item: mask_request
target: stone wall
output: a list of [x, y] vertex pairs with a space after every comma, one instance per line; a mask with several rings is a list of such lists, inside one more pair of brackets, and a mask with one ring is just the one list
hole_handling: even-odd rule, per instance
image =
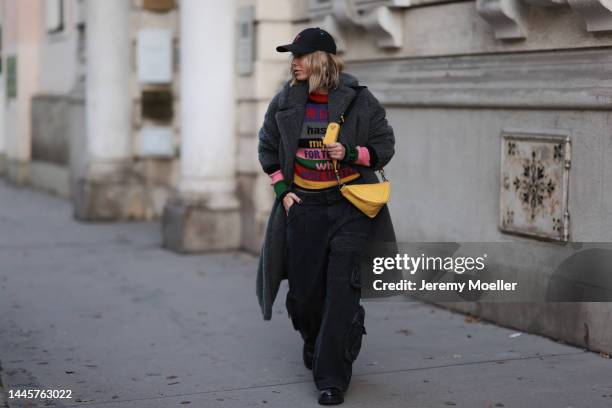
[[[165, 9], [155, 9], [155, 2], [148, 2], [144, 0], [132, 0], [132, 38], [134, 54], [134, 63], [132, 80], [133, 112], [134, 121], [132, 138], [133, 154], [133, 174], [142, 183], [143, 211], [137, 218], [146, 219], [159, 218], [172, 189], [176, 187], [178, 180], [178, 170], [180, 162], [180, 99], [179, 90], [180, 78], [179, 55], [179, 5], [176, 1], [173, 8]], [[142, 40], [141, 34], [148, 30], [154, 30], [158, 33], [169, 33], [171, 44], [171, 78], [169, 82], [156, 83], [150, 80], [142, 80], [139, 76], [138, 40]], [[170, 98], [169, 105], [169, 113], [147, 108], [147, 98], [159, 97], [167, 94]], [[160, 4], [173, 2], [156, 2]]]

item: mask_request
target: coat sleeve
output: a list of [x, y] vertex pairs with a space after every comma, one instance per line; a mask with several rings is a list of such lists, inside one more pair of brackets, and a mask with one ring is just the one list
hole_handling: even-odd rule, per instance
[[393, 128], [389, 125], [386, 116], [386, 112], [384, 108], [380, 103], [368, 89], [364, 89], [365, 96], [367, 97], [369, 116], [369, 129], [368, 140], [366, 145], [371, 157], [371, 169], [378, 170], [386, 166], [393, 156], [395, 152], [394, 148], [395, 140]]
[[265, 115], [263, 124], [259, 131], [258, 138], [258, 158], [264, 172], [270, 174], [280, 169], [279, 148], [279, 142], [280, 134], [277, 125], [275, 115], [278, 108], [279, 92], [272, 100], [269, 105]]

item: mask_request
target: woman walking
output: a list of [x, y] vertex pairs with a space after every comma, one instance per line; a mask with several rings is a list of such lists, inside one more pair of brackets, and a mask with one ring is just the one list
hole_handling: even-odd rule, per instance
[[[304, 30], [297, 35], [292, 43], [277, 47], [277, 52], [292, 52], [291, 78], [270, 103], [259, 136], [258, 154], [262, 168], [268, 174], [277, 198], [270, 215], [260, 259], [257, 283], [257, 292], [265, 320], [271, 319], [271, 307], [282, 279], [288, 278], [289, 288], [285, 304], [291, 321], [303, 340], [302, 354], [305, 367], [312, 370], [322, 406], [342, 403], [352, 375], [352, 364], [360, 351], [364, 326], [365, 309], [360, 305], [361, 287], [359, 263], [362, 252], [369, 241], [396, 241], [386, 204], [375, 218], [371, 219], [342, 196], [337, 183], [349, 184], [374, 183], [379, 182], [374, 172], [387, 164], [394, 154], [394, 134], [385, 117], [385, 111], [375, 97], [353, 77], [343, 72], [343, 63], [336, 55], [336, 43], [327, 32], [317, 27]], [[341, 115], [345, 119], [336, 143], [324, 146], [322, 141], [329, 121], [339, 121]], [[337, 160], [337, 175], [331, 160]]]

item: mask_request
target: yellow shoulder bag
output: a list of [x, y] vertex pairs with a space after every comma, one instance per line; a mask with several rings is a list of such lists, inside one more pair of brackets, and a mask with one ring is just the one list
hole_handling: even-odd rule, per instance
[[[386, 179], [383, 169], [379, 170], [383, 181], [379, 183], [367, 184], [359, 184], [349, 185], [341, 183], [337, 168], [337, 161], [333, 159], [333, 166], [340, 190], [342, 195], [360, 210], [370, 218], [374, 218], [379, 212], [382, 207], [389, 201], [391, 189], [390, 182]], [[346, 114], [350, 111], [356, 98], [362, 88], [357, 88], [357, 94], [345, 112], [341, 115], [338, 122], [330, 122], [327, 127], [325, 136], [323, 140], [323, 145], [328, 145], [336, 142], [340, 128], [340, 124], [344, 123]]]

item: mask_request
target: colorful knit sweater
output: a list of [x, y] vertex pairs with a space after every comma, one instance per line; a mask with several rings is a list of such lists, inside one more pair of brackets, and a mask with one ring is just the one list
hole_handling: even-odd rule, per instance
[[[294, 165], [294, 184], [298, 187], [304, 189], [318, 190], [334, 187], [338, 184], [331, 160], [326, 153], [322, 142], [328, 123], [328, 94], [311, 93], [308, 98]], [[366, 166], [370, 166], [370, 149], [359, 146], [352, 147], [343, 144], [345, 151], [344, 159], [337, 162], [336, 166], [342, 183], [348, 182], [360, 177], [359, 172], [350, 165], [355, 164]], [[277, 170], [270, 175], [275, 192], [280, 199], [290, 191], [280, 170]]]

